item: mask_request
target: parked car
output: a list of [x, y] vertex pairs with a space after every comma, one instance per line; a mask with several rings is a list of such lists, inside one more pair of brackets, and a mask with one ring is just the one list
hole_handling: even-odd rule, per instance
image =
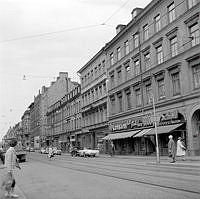
[[84, 148], [83, 150], [78, 150], [79, 156], [84, 157], [95, 157], [99, 156], [99, 150], [88, 149]]
[[32, 147], [31, 146], [29, 151], [31, 152], [35, 152], [35, 149]]
[[46, 154], [46, 149], [45, 148], [41, 148], [40, 151], [41, 154]]
[[62, 151], [56, 147], [53, 147], [53, 154], [56, 155], [61, 155]]

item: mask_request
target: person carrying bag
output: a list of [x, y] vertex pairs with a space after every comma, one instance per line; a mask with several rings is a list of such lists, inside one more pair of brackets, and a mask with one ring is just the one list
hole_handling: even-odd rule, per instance
[[10, 146], [8, 150], [6, 152], [5, 157], [5, 161], [4, 165], [5, 171], [4, 179], [3, 179], [1, 187], [4, 189], [5, 193], [5, 197], [10, 197], [15, 198], [19, 197], [18, 195], [14, 194], [14, 190], [16, 182], [14, 176], [14, 170], [16, 166], [19, 169], [21, 169], [20, 165], [19, 167], [19, 162], [17, 158], [15, 149], [13, 148], [17, 145], [17, 141], [15, 140], [11, 140], [10, 142]]

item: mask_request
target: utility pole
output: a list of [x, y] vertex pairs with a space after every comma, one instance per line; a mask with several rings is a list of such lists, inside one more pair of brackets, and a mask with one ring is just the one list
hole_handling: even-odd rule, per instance
[[160, 161], [159, 148], [158, 141], [157, 126], [156, 116], [155, 101], [153, 94], [152, 94], [151, 98], [152, 98], [153, 109], [154, 119], [154, 126], [155, 130], [156, 142], [156, 157], [157, 163], [160, 163]]

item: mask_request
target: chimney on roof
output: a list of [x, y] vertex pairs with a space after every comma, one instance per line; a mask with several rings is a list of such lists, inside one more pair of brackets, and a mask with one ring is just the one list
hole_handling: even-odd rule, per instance
[[51, 86], [56, 82], [54, 81], [52, 81], [51, 84]]
[[116, 34], [117, 34], [123, 30], [126, 26], [127, 25], [120, 24], [118, 26], [117, 24], [116, 30]]
[[59, 72], [59, 77], [62, 78], [68, 78], [68, 72]]
[[131, 13], [132, 15], [132, 19], [135, 19], [139, 13], [144, 9], [140, 8], [134, 8]]

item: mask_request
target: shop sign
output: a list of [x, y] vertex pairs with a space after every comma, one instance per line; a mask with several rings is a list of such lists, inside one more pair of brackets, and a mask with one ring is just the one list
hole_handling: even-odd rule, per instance
[[146, 115], [135, 118], [133, 118], [110, 124], [110, 128], [112, 131], [116, 131], [120, 130], [129, 129], [141, 128], [142, 127], [153, 126], [153, 118], [151, 113], [147, 114]]
[[166, 125], [174, 123], [180, 122], [180, 120], [178, 120], [178, 110], [172, 110], [174, 111], [170, 111], [163, 113], [159, 116], [160, 120], [159, 121], [159, 125]]

